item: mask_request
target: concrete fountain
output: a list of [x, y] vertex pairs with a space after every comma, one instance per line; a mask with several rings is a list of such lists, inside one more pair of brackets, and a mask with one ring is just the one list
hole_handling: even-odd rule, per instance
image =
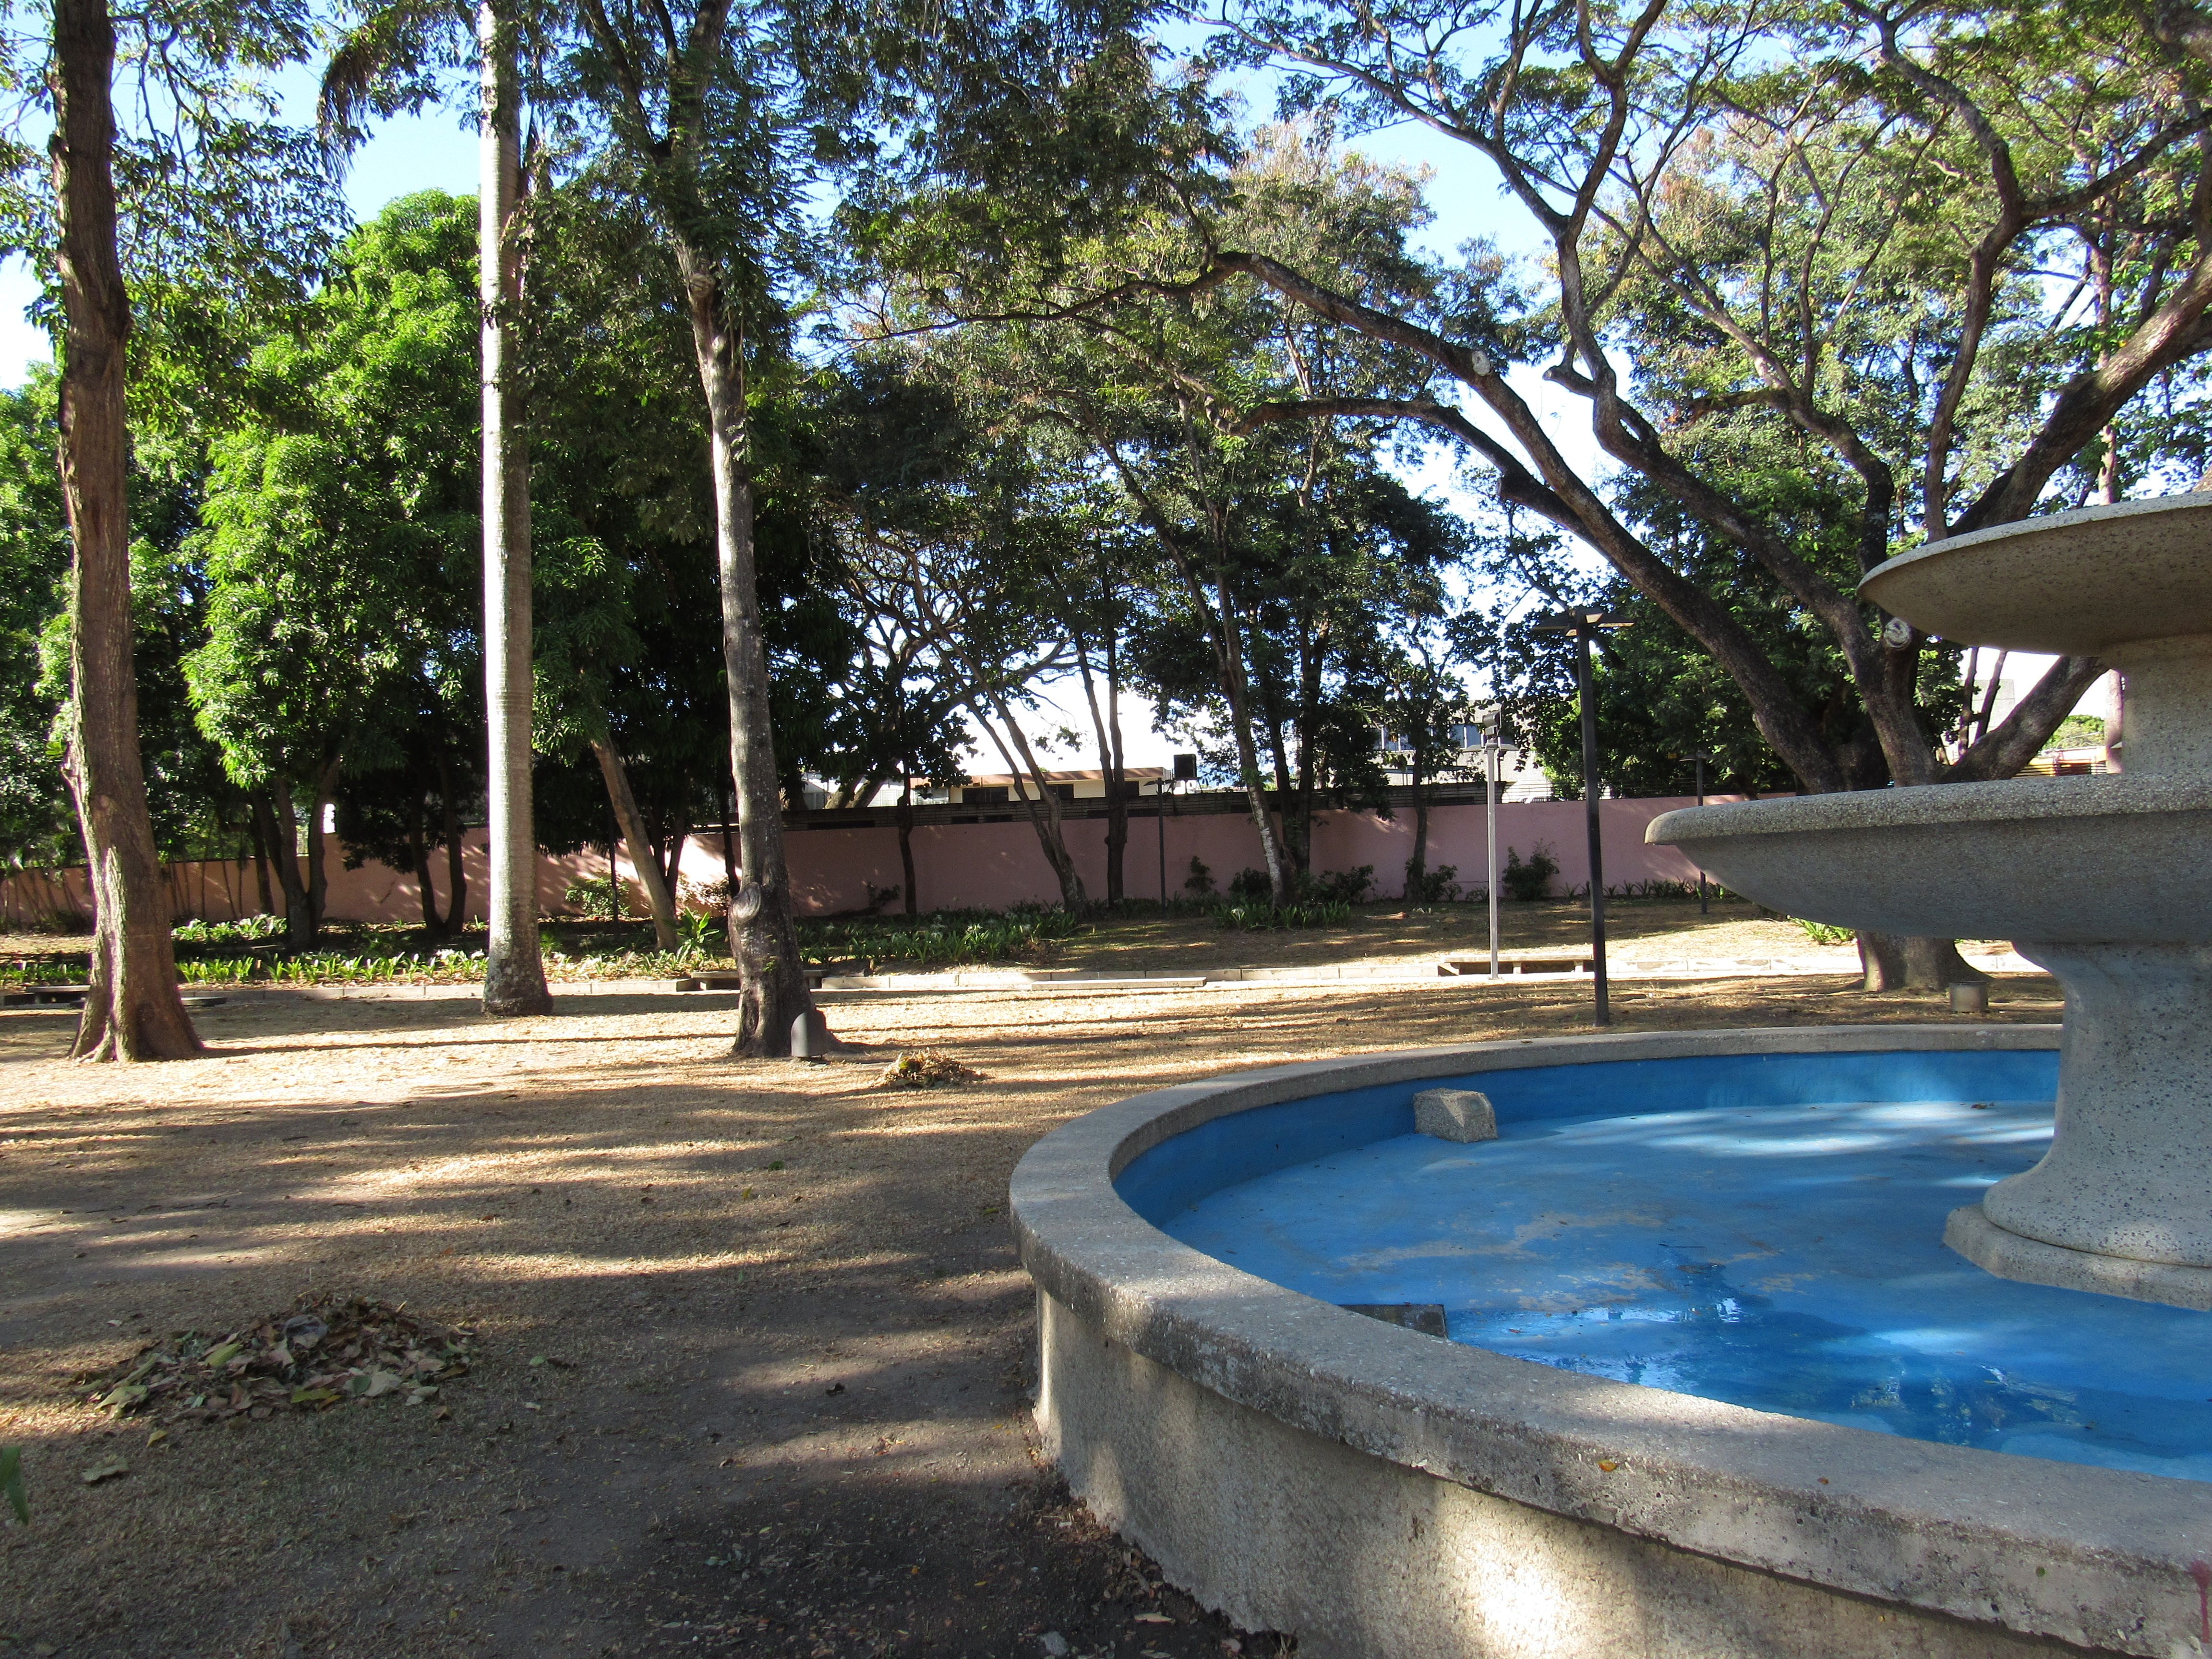
[[1335, 1058], [1182, 1083], [1085, 1114], [1032, 1147], [1013, 1177], [1014, 1224], [1040, 1301], [1040, 1431], [1073, 1489], [1194, 1596], [1250, 1627], [1295, 1633], [1303, 1659], [1774, 1659], [2212, 1655], [2212, 497], [2191, 497], [2037, 520], [1892, 560], [1865, 585], [1875, 602], [1947, 639], [2106, 656], [2130, 675], [2128, 775], [1917, 788], [1698, 808], [1651, 826], [1740, 891], [1796, 915], [1899, 933], [2012, 938], [2066, 988], [2066, 1023], [1623, 1033]]
[[1655, 820], [1649, 839], [1679, 848], [1740, 893], [1807, 919], [1882, 932], [2002, 939], [2055, 975], [2067, 994], [2055, 1137], [2047, 1156], [1949, 1218], [1946, 1238], [1961, 1255], [2007, 1278], [2212, 1310], [2212, 497], [2202, 495], [2083, 509], [1960, 537], [1893, 558], [1869, 575], [1861, 591], [1889, 612], [1952, 642], [2103, 658], [2127, 676], [2128, 726], [2125, 775], [1925, 787], [1692, 809]]

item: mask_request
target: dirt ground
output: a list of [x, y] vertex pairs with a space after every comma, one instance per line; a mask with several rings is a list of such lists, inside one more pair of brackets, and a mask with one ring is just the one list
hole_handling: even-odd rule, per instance
[[[1206, 915], [1160, 915], [1140, 903], [1094, 921], [1072, 939], [1048, 945], [1029, 965], [1119, 971], [1198, 971], [1234, 967], [1307, 967], [1358, 961], [1432, 960], [1445, 955], [1482, 956], [1488, 951], [1487, 907], [1476, 903], [1409, 908], [1395, 902], [1358, 906], [1341, 926], [1309, 929], [1230, 930]], [[1625, 963], [1656, 958], [1801, 957], [1822, 949], [1797, 926], [1739, 901], [1714, 901], [1705, 913], [1692, 899], [1615, 899], [1607, 906], [1610, 952]], [[1505, 951], [1523, 953], [1586, 948], [1589, 925], [1586, 902], [1549, 900], [1501, 905], [1501, 946]], [[653, 949], [650, 923], [553, 923], [545, 931], [573, 956]], [[83, 965], [88, 944], [82, 936], [0, 933], [0, 962], [24, 959]], [[412, 934], [395, 940], [403, 948], [429, 948], [434, 942]], [[464, 949], [482, 949], [484, 936], [473, 931], [457, 941]], [[349, 935], [339, 927], [325, 942], [342, 950]], [[1838, 963], [1854, 959], [1846, 945]]]
[[[832, 1023], [854, 1048], [829, 1066], [731, 1060], [727, 998], [576, 998], [544, 1019], [488, 1023], [466, 1000], [243, 1002], [204, 1014], [204, 1060], [132, 1069], [60, 1060], [72, 1017], [45, 1009], [0, 1012], [0, 1444], [21, 1447], [33, 1522], [0, 1527], [0, 1655], [185, 1659], [474, 1655], [1042, 1656], [1173, 1656], [1288, 1651], [1275, 1638], [1234, 1632], [1158, 1582], [1157, 1568], [1100, 1529], [1038, 1462], [1026, 1409], [1034, 1380], [1032, 1304], [1004, 1216], [1008, 1174], [1030, 1143], [1075, 1113], [1169, 1079], [1335, 1052], [1584, 1029], [1587, 985], [1450, 981], [1382, 990], [1249, 989], [1111, 996], [934, 998], [838, 1006]], [[312, 1289], [376, 1295], [480, 1334], [473, 1373], [414, 1408], [394, 1396], [179, 1431], [161, 1445], [71, 1401], [71, 1380], [173, 1329], [230, 1329]], [[1623, 1028], [1950, 1019], [1933, 999], [1865, 996], [1842, 977], [1621, 986], [1614, 1002]], [[945, 1048], [988, 1075], [985, 1083], [921, 1094], [872, 1086], [890, 1057], [912, 1048]], [[2007, 977], [1992, 988], [1994, 1018], [2054, 1019], [2051, 981]], [[82, 1474], [119, 1457], [128, 1474], [88, 1486]]]

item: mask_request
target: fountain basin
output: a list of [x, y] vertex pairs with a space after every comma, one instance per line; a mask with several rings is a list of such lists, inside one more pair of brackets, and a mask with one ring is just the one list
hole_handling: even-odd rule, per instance
[[1037, 1416], [1049, 1450], [1100, 1516], [1151, 1550], [1174, 1581], [1247, 1626], [1295, 1632], [1306, 1655], [1629, 1655], [2044, 1654], [2057, 1642], [2115, 1654], [2198, 1653], [2200, 1607], [2189, 1564], [2212, 1553], [2212, 1503], [2201, 1482], [1931, 1443], [1565, 1370], [1382, 1324], [1280, 1286], [1181, 1243], [1143, 1218], [1115, 1184], [1143, 1158], [1200, 1188], [1243, 1178], [1218, 1149], [1241, 1115], [1310, 1099], [1349, 1147], [1389, 1134], [1425, 1082], [1537, 1067], [1721, 1055], [2049, 1051], [2051, 1030], [1945, 1027], [1643, 1035], [1481, 1045], [1285, 1067], [1158, 1091], [1088, 1115], [1033, 1147], [1014, 1177], [1014, 1211], [1024, 1261], [1039, 1285], [1043, 1363]]
[[1896, 934], [2080, 943], [2212, 941], [2212, 780], [2131, 775], [1912, 787], [1679, 809], [1651, 821], [1646, 840], [1676, 848], [1728, 887], [1793, 916]]
[[2066, 991], [2066, 1036], [2053, 1147], [2038, 1167], [1997, 1184], [1980, 1203], [1981, 1217], [1955, 1216], [1948, 1225], [1954, 1247], [1992, 1273], [2051, 1285], [2212, 1310], [2212, 1184], [2206, 1182], [2203, 1152], [2212, 1127], [2212, 779], [2129, 775], [1896, 788], [1685, 809], [1653, 820], [1646, 838], [1678, 848], [1731, 889], [1793, 916], [1893, 933], [2012, 939], [2020, 953], [2051, 969]]

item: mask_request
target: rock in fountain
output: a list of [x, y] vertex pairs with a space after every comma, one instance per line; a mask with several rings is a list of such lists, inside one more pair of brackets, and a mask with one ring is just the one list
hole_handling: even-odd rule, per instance
[[1687, 809], [1654, 821], [1648, 839], [1678, 848], [1735, 890], [1794, 916], [1889, 933], [2013, 939], [2016, 951], [2054, 973], [2067, 999], [2055, 1139], [2044, 1160], [1950, 1217], [1945, 1241], [1982, 1267], [2009, 1279], [2211, 1310], [2212, 1304], [2212, 496], [2193, 495], [2060, 514], [1950, 539], [1888, 561], [1868, 576], [1860, 591], [1889, 612], [1954, 643], [2101, 657], [2128, 677], [2126, 775], [1923, 787]]

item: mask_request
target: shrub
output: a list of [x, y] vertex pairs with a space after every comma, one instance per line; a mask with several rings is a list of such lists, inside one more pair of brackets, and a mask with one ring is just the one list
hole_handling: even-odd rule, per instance
[[1456, 866], [1441, 865], [1416, 872], [1409, 862], [1405, 885], [1405, 898], [1408, 903], [1422, 906], [1434, 905], [1460, 899], [1462, 892], [1455, 879], [1457, 873]]
[[1795, 922], [1813, 942], [1825, 945], [1836, 945], [1850, 942], [1856, 936], [1852, 929], [1794, 917], [1790, 919]]
[[1072, 936], [1082, 929], [1082, 921], [1062, 909], [1027, 903], [1012, 907], [1002, 914], [980, 910], [942, 911], [915, 918], [867, 916], [799, 924], [803, 957], [815, 964], [858, 961], [870, 972], [878, 962], [895, 961], [925, 966], [953, 966], [1014, 961], [1036, 955], [1048, 942]]
[[1355, 904], [1364, 902], [1373, 884], [1375, 866], [1365, 865], [1349, 871], [1327, 872], [1302, 883], [1299, 896], [1301, 902]]
[[603, 918], [627, 914], [627, 895], [617, 878], [611, 875], [594, 878], [580, 878], [571, 882], [564, 894], [565, 902], [588, 916]]
[[1227, 891], [1232, 902], [1267, 903], [1272, 895], [1272, 884], [1265, 871], [1252, 867], [1247, 867], [1238, 872], [1230, 882]]
[[1534, 901], [1546, 897], [1551, 879], [1559, 873], [1559, 867], [1545, 843], [1536, 844], [1525, 861], [1516, 850], [1509, 848], [1500, 881], [1507, 896], [1516, 901]]

